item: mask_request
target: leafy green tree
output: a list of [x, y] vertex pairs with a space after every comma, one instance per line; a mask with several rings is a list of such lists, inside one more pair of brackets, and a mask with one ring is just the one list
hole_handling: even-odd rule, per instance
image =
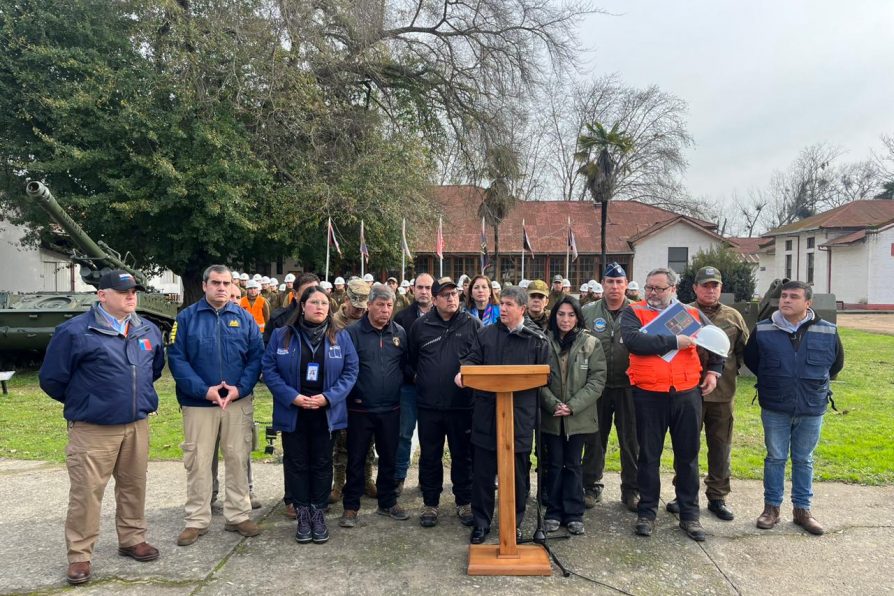
[[706, 252], [701, 251], [694, 255], [680, 276], [677, 292], [678, 300], [687, 303], [695, 301], [695, 295], [692, 289], [697, 271], [703, 267], [711, 266], [717, 268], [722, 273], [724, 293], [734, 293], [736, 301], [751, 301], [755, 290], [756, 284], [754, 269], [752, 265], [741, 259], [741, 256], [728, 246], [718, 246]]

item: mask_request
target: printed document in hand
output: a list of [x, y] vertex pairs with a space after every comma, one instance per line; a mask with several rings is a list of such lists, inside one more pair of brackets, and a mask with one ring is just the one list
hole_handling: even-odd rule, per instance
[[[694, 318], [680, 302], [675, 302], [640, 330], [644, 333], [658, 335], [675, 336], [682, 335], [691, 336], [702, 326], [698, 319]], [[661, 356], [664, 361], [669, 362], [674, 358], [679, 350], [673, 349]]]

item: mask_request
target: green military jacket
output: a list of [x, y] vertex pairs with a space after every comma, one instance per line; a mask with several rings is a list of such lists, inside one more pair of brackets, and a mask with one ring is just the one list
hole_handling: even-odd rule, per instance
[[[736, 392], [736, 379], [739, 369], [742, 365], [745, 346], [749, 337], [749, 332], [742, 316], [736, 309], [719, 303], [716, 309], [707, 309], [693, 302], [689, 305], [697, 308], [715, 325], [725, 331], [730, 341], [730, 352], [727, 356], [722, 373], [719, 379], [715, 390], [703, 398], [706, 402], [728, 402], [733, 400]], [[706, 370], [707, 352], [699, 347], [699, 355], [703, 370]]]
[[[620, 316], [613, 318], [603, 299], [586, 305], [582, 310], [586, 329], [599, 339], [605, 354], [608, 369], [607, 374], [606, 387], [613, 388], [625, 388], [630, 387], [630, 382], [627, 372], [629, 365], [629, 353], [626, 346], [622, 343], [620, 329]], [[631, 303], [625, 299], [622, 309]]]
[[[560, 347], [552, 335], [548, 335], [550, 346], [550, 383], [539, 391], [542, 411], [541, 430], [548, 434], [559, 435], [564, 421], [564, 436], [568, 436], [598, 432], [597, 413], [596, 404], [605, 386], [606, 368], [605, 356], [596, 338], [582, 330], [578, 335], [569, 351], [564, 357], [560, 355]], [[572, 416], [558, 417], [553, 415], [556, 407], [560, 403], [566, 403], [572, 411]]]

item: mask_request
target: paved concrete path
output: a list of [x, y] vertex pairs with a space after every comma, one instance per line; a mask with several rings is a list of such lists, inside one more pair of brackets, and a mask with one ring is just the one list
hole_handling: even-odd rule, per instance
[[[256, 490], [266, 505], [254, 513], [265, 533], [249, 540], [223, 530], [224, 519], [216, 514], [210, 532], [191, 547], [176, 547], [185, 495], [185, 470], [177, 461], [150, 464], [148, 498], [149, 540], [161, 550], [161, 559], [148, 564], [117, 556], [114, 522], [113, 485], [106, 490], [101, 535], [94, 556], [94, 579], [77, 590], [89, 594], [157, 595], [204, 594], [504, 594], [802, 594], [881, 594], [894, 592], [894, 487], [875, 488], [831, 483], [817, 484], [814, 512], [827, 529], [827, 535], [813, 538], [791, 523], [791, 508], [784, 507], [784, 521], [773, 531], [760, 531], [753, 524], [762, 509], [762, 488], [758, 481], [735, 481], [729, 503], [738, 516], [734, 522], [721, 522], [703, 510], [708, 539], [700, 544], [689, 540], [677, 527], [677, 519], [661, 510], [656, 534], [649, 540], [632, 534], [633, 515], [619, 504], [618, 477], [610, 475], [604, 501], [585, 515], [587, 535], [553, 542], [555, 552], [570, 570], [602, 583], [596, 584], [578, 577], [564, 578], [556, 567], [549, 578], [470, 577], [466, 575], [468, 530], [460, 525], [451, 507], [442, 507], [442, 523], [431, 530], [418, 526], [421, 497], [413, 477], [401, 502], [415, 514], [409, 521], [397, 522], [374, 514], [375, 502], [364, 498], [358, 527], [347, 531], [336, 525], [342, 506], [334, 505], [328, 517], [332, 539], [325, 545], [299, 545], [293, 541], [294, 522], [284, 517], [281, 503], [282, 467], [270, 464], [255, 465]], [[0, 594], [67, 591], [63, 526], [69, 482], [64, 467], [40, 462], [0, 460]], [[529, 509], [524, 535], [531, 535], [535, 518]], [[664, 479], [663, 497], [672, 498], [669, 478]], [[453, 502], [448, 492], [442, 504]]]

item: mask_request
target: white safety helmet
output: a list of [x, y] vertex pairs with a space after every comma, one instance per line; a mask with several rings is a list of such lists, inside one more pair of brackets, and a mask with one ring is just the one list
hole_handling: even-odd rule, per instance
[[363, 281], [367, 283], [371, 283], [374, 281], [374, 277], [369, 273], [367, 273], [362, 277]]
[[233, 280], [237, 280], [241, 277], [240, 276], [239, 272], [235, 270], [231, 270], [231, 273]]
[[243, 281], [248, 281], [249, 279], [249, 275], [246, 273], [241, 273], [239, 277], [240, 280]]
[[276, 278], [270, 278], [269, 282], [271, 285], [278, 286], [279, 284], [279, 280]]
[[459, 278], [457, 282], [457, 285], [461, 287], [463, 284], [471, 281], [471, 279], [468, 275], [464, 274], [462, 274]]
[[519, 283], [519, 287], [521, 288], [525, 288], [525, 289], [529, 286], [530, 282], [530, 281], [526, 279], [522, 279]]
[[260, 281], [261, 285], [269, 285], [271, 282], [271, 278], [267, 277], [268, 276], [263, 276]]
[[720, 328], [714, 325], [706, 325], [696, 331], [692, 338], [696, 345], [716, 354], [722, 357], [727, 357], [730, 349], [730, 340], [727, 334]]
[[604, 290], [602, 285], [598, 282], [592, 282], [588, 284], [587, 284], [590, 290], [591, 291], [595, 293], [604, 293]]
[[296, 278], [295, 274], [290, 273], [285, 276], [284, 281], [286, 283], [291, 283], [295, 282]]
[[409, 283], [410, 283], [411, 286], [415, 286], [415, 278], [412, 278]]
[[571, 287], [571, 283], [570, 280], [566, 279], [564, 279], [563, 278], [562, 283], [563, 288], [569, 288]]
[[334, 283], [336, 285], [345, 285], [345, 279], [342, 277], [340, 276], [335, 278]]
[[407, 280], [402, 280], [399, 287], [401, 288], [405, 288], [410, 287], [411, 283]]
[[281, 292], [285, 292], [286, 288], [286, 287], [284, 283], [279, 285], [278, 290]]
[[252, 280], [260, 282], [262, 278], [262, 276], [258, 273], [257, 273], [252, 276]]
[[588, 292], [590, 288], [589, 284], [582, 284], [579, 291], [582, 293], [584, 293]]
[[405, 295], [407, 292], [407, 286], [399, 286], [398, 289], [398, 293], [401, 295]]
[[592, 279], [587, 282], [587, 284], [591, 287], [598, 283], [595, 279]]
[[319, 285], [326, 290], [331, 290], [333, 286], [331, 285], [333, 284], [325, 280], [322, 280]]
[[494, 279], [491, 283], [491, 286], [493, 290], [501, 290], [501, 286], [499, 282], [495, 280]]
[[640, 288], [638, 283], [635, 281], [630, 281], [628, 285], [628, 290], [636, 291], [638, 292]]
[[260, 285], [258, 281], [252, 279], [248, 281], [246, 285], [246, 289], [260, 289]]

